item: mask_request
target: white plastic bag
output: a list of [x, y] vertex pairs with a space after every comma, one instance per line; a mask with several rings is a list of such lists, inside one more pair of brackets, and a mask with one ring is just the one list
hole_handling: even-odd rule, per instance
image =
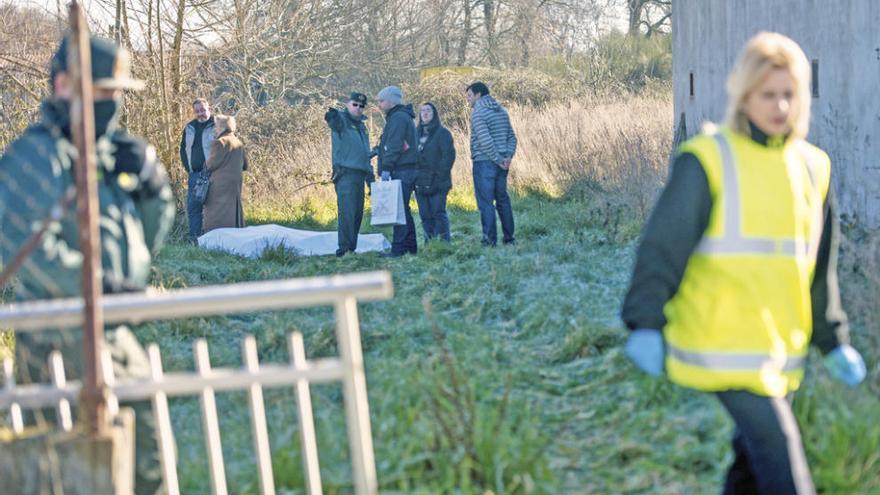
[[375, 226], [392, 225], [405, 225], [406, 221], [403, 198], [402, 188], [402, 184], [400, 180], [391, 180], [389, 181], [381, 181], [373, 183], [371, 189], [371, 204], [372, 210], [371, 225]]

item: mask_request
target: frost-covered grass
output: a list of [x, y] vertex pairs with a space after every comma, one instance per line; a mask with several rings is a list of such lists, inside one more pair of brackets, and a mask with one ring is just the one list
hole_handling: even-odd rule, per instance
[[[518, 245], [491, 249], [479, 247], [479, 220], [469, 191], [459, 188], [451, 198], [452, 244], [420, 245], [419, 255], [390, 260], [371, 254], [343, 257], [300, 257], [276, 251], [263, 260], [250, 261], [172, 243], [159, 257], [153, 280], [158, 286], [173, 287], [390, 269], [396, 287], [394, 300], [360, 304], [372, 424], [378, 472], [383, 493], [716, 493], [729, 460], [730, 422], [713, 398], [638, 374], [620, 351], [626, 335], [616, 316], [630, 270], [634, 227], [626, 225], [609, 229], [594, 213], [602, 202], [568, 197], [553, 198], [534, 192], [514, 198]], [[830, 382], [813, 358], [809, 380], [795, 400], [817, 485], [825, 493], [880, 493], [880, 465], [878, 459], [880, 403], [868, 390], [850, 391]], [[309, 357], [335, 354], [332, 313], [328, 307], [277, 313], [260, 313], [149, 324], [138, 329], [140, 338], [160, 342], [167, 369], [192, 369], [191, 342], [200, 337], [208, 338], [214, 366], [239, 366], [241, 336], [256, 334], [262, 361], [285, 361], [285, 333], [295, 330], [304, 332]], [[325, 493], [351, 493], [350, 472], [339, 386], [320, 386], [313, 389]], [[276, 479], [282, 493], [304, 493], [293, 397], [289, 390], [266, 391]], [[235, 493], [256, 493], [257, 484], [244, 394], [225, 394], [218, 397], [230, 488]], [[206, 491], [208, 479], [197, 399], [173, 401], [182, 482], [188, 494]], [[254, 213], [251, 220], [280, 222], [284, 218], [298, 219], [290, 225], [333, 229], [332, 205], [313, 203], [304, 212]], [[863, 342], [865, 329], [858, 320], [854, 327], [857, 342]], [[877, 389], [876, 352], [874, 358], [873, 389]]]
[[[305, 258], [277, 249], [254, 262], [173, 242], [159, 254], [151, 284], [169, 288], [388, 269], [393, 274], [395, 299], [359, 305], [378, 475], [383, 493], [430, 494], [538, 493], [555, 494], [716, 494], [731, 456], [728, 445], [731, 423], [714, 398], [638, 374], [623, 356], [621, 346], [627, 336], [616, 315], [630, 274], [635, 238], [665, 172], [671, 140], [671, 98], [649, 96], [616, 100], [558, 103], [542, 110], [511, 106], [511, 117], [521, 142], [512, 173], [518, 245], [487, 249], [479, 246], [480, 226], [471, 189], [466, 130], [453, 129], [460, 157], [454, 169], [455, 188], [449, 202], [454, 242], [420, 247], [420, 254], [392, 260], [374, 255]], [[880, 237], [849, 231], [842, 252], [841, 279], [845, 306], [851, 313], [853, 341], [868, 361], [869, 381], [854, 392], [831, 382], [812, 355], [808, 380], [794, 400], [817, 487], [824, 494], [880, 494], [880, 339], [875, 326], [880, 317]], [[148, 323], [134, 329], [144, 342], [159, 342], [166, 370], [193, 369], [192, 341], [207, 338], [214, 366], [241, 366], [241, 338], [248, 333], [257, 337], [261, 361], [287, 361], [285, 337], [290, 330], [304, 333], [309, 357], [336, 355], [334, 325], [330, 307]], [[329, 150], [321, 112], [312, 108], [315, 138], [285, 129], [277, 142], [248, 141], [271, 159], [272, 168], [260, 168], [258, 159], [247, 177], [245, 203], [249, 223], [277, 223], [308, 229], [335, 230], [335, 203], [331, 187], [304, 187], [303, 181], [322, 176]], [[313, 388], [325, 494], [351, 493], [349, 460], [339, 385]], [[281, 493], [304, 493], [293, 393], [289, 390], [266, 389], [275, 478]], [[230, 493], [256, 493], [258, 488], [245, 394], [218, 394]], [[210, 487], [197, 398], [171, 400], [184, 493], [207, 493]], [[299, 136], [307, 145], [289, 146], [287, 134]], [[0, 355], [13, 343], [0, 332]], [[289, 148], [289, 155], [267, 146], [272, 144]]]

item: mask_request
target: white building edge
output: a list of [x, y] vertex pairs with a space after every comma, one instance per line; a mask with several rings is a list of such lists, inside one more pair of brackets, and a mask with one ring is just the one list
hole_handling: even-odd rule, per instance
[[832, 159], [833, 181], [843, 221], [874, 229], [880, 228], [880, 0], [675, 0], [673, 7], [673, 65], [675, 124], [677, 133], [684, 129], [687, 137], [697, 133], [705, 121], [719, 122], [723, 119], [726, 101], [725, 78], [746, 41], [759, 31], [776, 31], [789, 36], [800, 44], [812, 64], [814, 73], [811, 129], [808, 140], [825, 150]]

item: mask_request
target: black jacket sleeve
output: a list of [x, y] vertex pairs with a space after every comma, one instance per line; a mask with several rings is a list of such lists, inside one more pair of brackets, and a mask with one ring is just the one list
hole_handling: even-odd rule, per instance
[[662, 309], [678, 290], [689, 258], [701, 239], [708, 225], [712, 206], [712, 199], [705, 171], [694, 154], [685, 153], [675, 157], [670, 177], [644, 229], [636, 255], [635, 265], [630, 287], [625, 297], [622, 310], [622, 319], [630, 330], [645, 328], [661, 330], [667, 322]]
[[335, 132], [340, 133], [343, 126], [342, 116], [338, 110], [334, 108], [329, 108], [324, 117], [325, 121], [330, 129]]
[[[407, 130], [408, 125], [413, 125], [407, 118], [396, 113], [389, 121], [384, 130], [382, 142], [383, 148], [379, 150], [382, 155], [382, 171], [390, 171], [394, 170], [404, 152], [404, 144], [408, 135]], [[406, 143], [407, 146], [413, 146], [415, 143]]]
[[181, 162], [185, 171], [189, 173], [189, 166], [187, 158], [186, 149], [186, 132], [185, 127], [181, 137], [179, 153], [180, 153]]
[[812, 343], [825, 355], [839, 345], [849, 343], [849, 332], [847, 316], [842, 307], [838, 283], [837, 270], [840, 230], [835, 197], [831, 187], [824, 208], [824, 221], [822, 234], [817, 254], [815, 272], [811, 287], [811, 293], [813, 328]]
[[440, 170], [446, 173], [450, 172], [456, 159], [456, 153], [453, 140], [451, 133], [448, 129], [443, 128], [442, 133], [439, 137], [441, 138], [441, 148], [442, 156], [440, 166]]

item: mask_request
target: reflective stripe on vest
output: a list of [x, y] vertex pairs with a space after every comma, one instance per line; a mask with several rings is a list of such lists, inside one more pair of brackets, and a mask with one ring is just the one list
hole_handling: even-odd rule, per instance
[[[746, 237], [742, 234], [741, 201], [735, 158], [728, 140], [724, 134], [719, 132], [713, 135], [721, 153], [723, 190], [725, 199], [724, 224], [724, 233], [721, 238], [705, 236], [696, 248], [697, 252], [707, 255], [743, 255], [756, 254], [760, 255], [807, 256], [811, 259], [815, 259], [818, 250], [819, 236], [821, 232], [821, 208], [814, 207], [814, 220], [813, 236], [808, 246], [804, 241], [795, 239], [781, 239], [762, 237]], [[809, 178], [812, 186], [812, 201], [817, 202], [817, 187], [813, 165], [807, 153], [803, 153]], [[818, 212], [818, 220], [815, 216]]]
[[667, 351], [670, 356], [686, 364], [715, 370], [746, 371], [752, 371], [769, 368], [787, 372], [802, 369], [805, 363], [805, 357], [799, 356], [787, 356], [782, 360], [766, 354], [756, 353], [738, 353], [700, 352], [687, 351], [676, 347], [666, 342]]

